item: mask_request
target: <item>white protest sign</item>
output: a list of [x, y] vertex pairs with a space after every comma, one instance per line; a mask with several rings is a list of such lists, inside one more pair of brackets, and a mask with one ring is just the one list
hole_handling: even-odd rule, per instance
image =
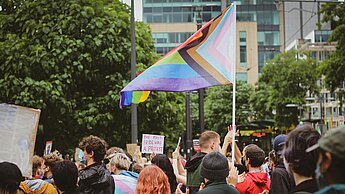
[[142, 153], [153, 153], [151, 152], [158, 154], [163, 154], [164, 146], [164, 136], [156, 135], [143, 134], [142, 139]]
[[6, 104], [0, 104], [0, 162], [5, 161], [15, 163], [19, 167], [22, 172], [23, 176], [28, 177], [32, 176], [32, 159], [34, 152], [35, 142], [40, 113], [40, 110], [36, 109], [27, 108], [18, 106]]

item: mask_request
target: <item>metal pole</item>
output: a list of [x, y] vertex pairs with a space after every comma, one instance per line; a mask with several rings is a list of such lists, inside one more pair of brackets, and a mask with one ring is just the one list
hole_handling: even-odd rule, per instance
[[[199, 119], [200, 131], [201, 133], [205, 131], [204, 124], [204, 94], [205, 90], [206, 89], [202, 88], [198, 90], [199, 108]], [[200, 6], [197, 10], [198, 10], [197, 23], [197, 30], [201, 29], [202, 25], [201, 10], [202, 10]]]
[[300, 39], [303, 40], [304, 39], [303, 32], [303, 7], [302, 3], [304, 2], [300, 1], [299, 3], [300, 15]]
[[205, 131], [204, 122], [204, 90], [205, 92], [204, 88], [202, 88], [198, 90], [199, 104], [199, 117], [200, 131], [201, 133]]
[[191, 151], [192, 145], [192, 126], [191, 109], [190, 96], [190, 92], [186, 92], [186, 128], [187, 126], [186, 142], [187, 160], [189, 160], [192, 155], [192, 149]]
[[317, 12], [318, 22], [317, 27], [318, 25], [318, 30], [321, 30], [321, 23], [320, 14], [321, 16], [319, 9], [320, 11], [320, 2], [317, 2]]
[[[234, 165], [235, 163], [235, 140], [236, 128], [235, 117], [236, 109], [235, 111], [236, 93], [236, 67], [237, 69], [236, 58], [237, 57], [235, 54], [235, 64], [233, 64], [233, 78], [234, 84], [233, 82], [232, 101], [232, 136], [232, 161]], [[236, 14], [236, 1], [234, 1], [234, 10]], [[235, 28], [235, 32], [237, 35], [237, 28]], [[235, 48], [234, 50], [236, 50]]]
[[[135, 39], [135, 26], [134, 9], [135, 5], [134, 4], [134, 0], [131, 0], [131, 29], [130, 27], [131, 35], [131, 80], [135, 79], [136, 75], [136, 58]], [[133, 143], [137, 143], [138, 137], [138, 133], [137, 114], [137, 106], [136, 104], [132, 104], [131, 107], [131, 142]]]

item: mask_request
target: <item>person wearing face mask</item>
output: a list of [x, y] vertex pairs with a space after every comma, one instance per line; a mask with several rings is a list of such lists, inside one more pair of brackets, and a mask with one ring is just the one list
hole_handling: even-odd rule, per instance
[[341, 126], [341, 127], [334, 129], [329, 130], [319, 139], [318, 143], [310, 147], [305, 151], [312, 152], [319, 148], [319, 153], [315, 173], [315, 177], [320, 191], [316, 192], [318, 194], [345, 194], [345, 126]]
[[268, 174], [262, 171], [262, 164], [264, 163], [265, 159], [265, 153], [261, 148], [254, 144], [249, 144], [251, 145], [246, 146], [243, 151], [243, 156], [245, 165], [248, 171], [245, 175], [245, 178], [243, 182], [239, 183], [236, 184], [236, 188], [240, 193], [241, 194], [249, 194], [247, 193], [254, 194], [261, 193], [264, 191], [268, 191], [270, 187], [270, 179], [268, 178]]
[[321, 135], [309, 124], [304, 124], [291, 131], [287, 136], [284, 151], [284, 163], [288, 171], [292, 173], [296, 184], [296, 187], [289, 192], [291, 194], [295, 194], [303, 192], [306, 193], [313, 193], [317, 191], [317, 185], [315, 179], [313, 178], [315, 174], [316, 162], [318, 155], [317, 151], [306, 153], [306, 149], [311, 146], [317, 143]]
[[195, 194], [199, 189], [200, 185], [203, 181], [204, 180], [200, 173], [201, 165], [202, 160], [207, 153], [209, 153], [220, 150], [220, 136], [217, 132], [211, 131], [206, 131], [201, 134], [199, 138], [199, 142], [201, 150], [201, 152], [197, 153], [190, 158], [187, 162], [185, 167], [187, 171], [187, 186], [189, 189], [189, 193], [191, 194]]

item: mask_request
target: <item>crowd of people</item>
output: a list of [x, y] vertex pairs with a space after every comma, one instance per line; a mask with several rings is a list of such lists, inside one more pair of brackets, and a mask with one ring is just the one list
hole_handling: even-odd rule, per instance
[[[174, 193], [178, 194], [187, 193], [192, 194], [196, 193], [201, 194], [263, 194], [267, 193], [278, 194], [301, 194], [314, 193], [321, 194], [325, 193], [336, 194], [345, 193], [345, 126], [328, 130], [322, 137], [310, 124], [304, 124], [299, 126], [286, 135], [280, 134], [274, 138], [272, 151], [266, 154], [258, 145], [250, 144], [244, 147], [242, 151], [237, 147], [236, 142], [232, 142], [232, 131], [230, 126], [221, 146], [221, 138], [219, 134], [213, 131], [205, 131], [200, 135], [199, 140], [201, 152], [196, 153], [187, 161], [180, 155], [178, 147], [172, 154], [172, 159], [164, 154], [151, 154], [150, 159], [143, 158], [139, 152], [132, 156], [121, 148], [115, 147], [107, 149], [107, 143], [101, 138], [91, 135], [82, 139], [78, 147], [83, 151], [77, 162], [64, 159], [54, 153], [42, 157], [34, 156], [32, 160], [32, 177], [23, 177], [22, 173], [16, 164], [5, 162], [0, 162], [0, 194], [20, 194], [24, 193], [47, 194], [135, 194], [167, 194]], [[227, 156], [228, 147], [235, 143], [235, 160], [233, 161]]]

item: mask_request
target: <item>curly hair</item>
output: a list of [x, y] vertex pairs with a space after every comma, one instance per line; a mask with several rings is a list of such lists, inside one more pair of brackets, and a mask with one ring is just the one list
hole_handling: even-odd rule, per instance
[[92, 152], [93, 150], [94, 154], [94, 161], [96, 162], [100, 162], [104, 159], [106, 152], [107, 143], [102, 139], [96, 136], [91, 135], [87, 137], [84, 137], [80, 143], [79, 144], [79, 148], [86, 151], [89, 154], [93, 153]]
[[154, 165], [152, 165], [144, 168], [141, 172], [138, 179], [136, 190], [135, 194], [146, 194], [150, 193], [161, 194], [170, 194], [170, 187], [169, 183], [168, 178], [164, 172], [158, 167]]
[[171, 190], [171, 193], [174, 193], [176, 189], [177, 185], [176, 177], [174, 173], [172, 165], [168, 157], [164, 154], [157, 154], [152, 160], [151, 162], [161, 168], [168, 177]]
[[316, 166], [316, 162], [318, 158], [318, 153], [316, 149], [314, 152], [307, 153], [305, 150], [311, 146], [317, 143], [320, 137], [321, 137], [319, 133], [309, 124], [304, 125], [300, 126], [295, 129], [288, 134], [286, 139], [285, 148], [283, 152], [285, 158], [289, 165], [295, 173], [305, 176], [309, 177], [313, 176]]
[[43, 156], [44, 164], [44, 165], [49, 167], [52, 168], [56, 165], [55, 164], [61, 161], [63, 161], [63, 159], [61, 157], [54, 153], [51, 154]]
[[33, 164], [32, 169], [32, 176], [35, 176], [37, 172], [41, 167], [43, 160], [44, 159], [37, 155], [34, 155], [32, 161]]

